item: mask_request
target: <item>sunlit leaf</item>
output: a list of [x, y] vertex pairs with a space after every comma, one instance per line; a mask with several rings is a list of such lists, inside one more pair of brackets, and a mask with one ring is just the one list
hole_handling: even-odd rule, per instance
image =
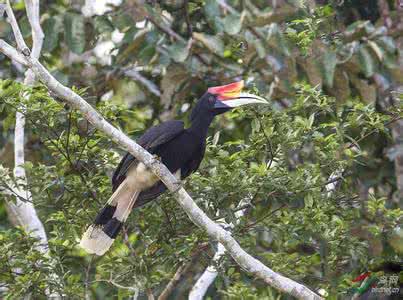
[[238, 34], [242, 27], [242, 20], [241, 15], [237, 14], [228, 14], [224, 19], [224, 29], [228, 34], [233, 35]]
[[44, 33], [45, 37], [43, 45], [43, 50], [46, 51], [50, 52], [56, 48], [58, 44], [59, 40], [59, 35], [62, 29], [62, 25], [60, 19], [54, 17], [50, 17], [43, 22], [42, 26]]
[[327, 86], [332, 87], [334, 78], [335, 70], [337, 63], [337, 58], [336, 53], [330, 50], [326, 52], [325, 53], [322, 58], [322, 64], [324, 81]]
[[208, 35], [203, 33], [195, 32], [194, 31], [193, 35], [195, 39], [199, 41], [212, 52], [218, 55], [223, 56], [224, 52], [224, 44], [222, 40], [216, 36]]
[[375, 70], [375, 64], [372, 56], [366, 46], [361, 45], [358, 52], [358, 57], [361, 68], [361, 69], [366, 77], [369, 77], [373, 75]]
[[86, 40], [85, 37], [85, 27], [84, 18], [81, 14], [67, 13], [64, 17], [64, 24], [65, 40], [70, 50], [75, 53], [80, 54], [84, 52]]
[[176, 62], [181, 62], [185, 61], [189, 54], [189, 48], [187, 44], [183, 42], [176, 42], [176, 43], [168, 47], [168, 50], [171, 58]]

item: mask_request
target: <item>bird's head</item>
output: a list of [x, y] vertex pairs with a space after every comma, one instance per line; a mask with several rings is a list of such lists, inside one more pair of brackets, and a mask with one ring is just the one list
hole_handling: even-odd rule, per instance
[[257, 103], [264, 104], [268, 104], [268, 101], [263, 98], [253, 94], [241, 92], [244, 86], [244, 80], [221, 86], [212, 87], [208, 88], [207, 92], [200, 98], [196, 106], [192, 112], [191, 120], [196, 116], [196, 115], [202, 111], [207, 112], [213, 115], [218, 115], [226, 112], [233, 108], [245, 105]]

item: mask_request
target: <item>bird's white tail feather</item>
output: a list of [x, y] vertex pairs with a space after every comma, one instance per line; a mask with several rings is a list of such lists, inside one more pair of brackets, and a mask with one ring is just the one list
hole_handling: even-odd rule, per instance
[[80, 244], [80, 246], [84, 249], [90, 254], [95, 254], [101, 256], [110, 248], [114, 241], [115, 240], [111, 238], [103, 231], [101, 226], [91, 225], [86, 231], [83, 235]]
[[[114, 241], [115, 237], [121, 226], [117, 229], [116, 226], [110, 226], [112, 221], [116, 225], [121, 225], [125, 222], [131, 211], [136, 200], [140, 193], [139, 191], [129, 188], [128, 186], [124, 181], [107, 202], [109, 205], [116, 206], [116, 209], [112, 217], [106, 224], [100, 225], [94, 224], [89, 227], [83, 235], [80, 244], [81, 247], [91, 254], [102, 255], [110, 248]], [[115, 232], [109, 232], [111, 227]]]

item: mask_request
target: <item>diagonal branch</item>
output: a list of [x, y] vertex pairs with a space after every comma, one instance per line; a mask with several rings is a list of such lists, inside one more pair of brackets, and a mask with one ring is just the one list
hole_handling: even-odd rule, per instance
[[54, 93], [67, 104], [79, 110], [89, 122], [119, 145], [122, 149], [126, 150], [141, 161], [159, 177], [171, 192], [176, 193], [177, 201], [185, 211], [189, 217], [196, 225], [205, 230], [212, 239], [216, 240], [222, 244], [237, 263], [244, 269], [280, 291], [294, 296], [301, 299], [322, 299], [308, 288], [298, 283], [275, 272], [244, 251], [230, 233], [225, 230], [215, 223], [198, 207], [190, 196], [166, 167], [143, 148], [136, 143], [123, 133], [109, 123], [93, 108], [81, 97], [73, 91], [57, 81], [35, 57], [30, 56], [23, 52], [27, 61], [28, 66], [49, 90]]
[[29, 54], [29, 49], [26, 44], [23, 38], [22, 34], [15, 17], [11, 7], [10, 1], [8, 0], [6, 2], [6, 6], [5, 10], [7, 14], [7, 18], [12, 28], [14, 36], [16, 40], [17, 46], [20, 51], [26, 54]]
[[20, 53], [13, 47], [3, 40], [0, 39], [0, 51], [14, 61], [15, 61], [25, 66], [29, 65], [28, 64], [28, 63], [23, 55]]
[[125, 70], [124, 73], [126, 76], [130, 77], [135, 80], [136, 80], [142, 84], [153, 94], [158, 97], [161, 97], [161, 93], [157, 86], [151, 81], [146, 78], [138, 72], [135, 68], [136, 67], [132, 67], [132, 68]]

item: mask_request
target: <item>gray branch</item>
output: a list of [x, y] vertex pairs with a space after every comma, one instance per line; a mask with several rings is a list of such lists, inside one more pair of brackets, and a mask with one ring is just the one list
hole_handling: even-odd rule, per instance
[[162, 96], [161, 95], [161, 93], [157, 86], [151, 81], [146, 78], [142, 75], [133, 67], [134, 68], [129, 69], [124, 72], [125, 75], [139, 82], [143, 85], [153, 94], [158, 97]]
[[[9, 211], [13, 216], [15, 221], [27, 231], [32, 236], [38, 239], [40, 243], [35, 248], [45, 256], [50, 258], [47, 235], [43, 224], [39, 218], [31, 200], [31, 194], [27, 187], [27, 178], [24, 166], [25, 160], [25, 116], [22, 112], [17, 112], [14, 134], [14, 175], [17, 185], [15, 188], [16, 202], [6, 202]], [[36, 59], [40, 57], [44, 36], [40, 25], [39, 0], [26, 0], [25, 3], [28, 19], [32, 29], [32, 34], [33, 46], [31, 54], [23, 38], [9, 1], [7, 0], [5, 9], [7, 14], [7, 18], [12, 28], [17, 43], [18, 49], [22, 51], [22, 55], [17, 51], [3, 41], [0, 41], [0, 47], [6, 51], [5, 54], [11, 56], [13, 60], [25, 65], [27, 62], [25, 57], [30, 55]], [[35, 74], [29, 68], [25, 74], [24, 84], [31, 87], [35, 82]], [[60, 299], [59, 295], [52, 293], [47, 288], [46, 293], [49, 299]], [[57, 279], [57, 275], [53, 272], [48, 275], [53, 279]], [[30, 96], [27, 93], [20, 95], [25, 98]], [[20, 198], [29, 199], [23, 202]]]

